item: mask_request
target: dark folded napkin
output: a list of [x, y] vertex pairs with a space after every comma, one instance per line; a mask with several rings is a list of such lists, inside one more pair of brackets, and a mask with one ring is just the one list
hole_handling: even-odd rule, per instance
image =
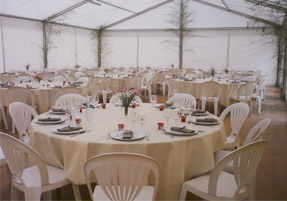
[[125, 130], [123, 134], [123, 139], [132, 139], [133, 135], [133, 131], [129, 130]]
[[196, 119], [196, 122], [201, 122], [210, 123], [214, 123], [218, 122], [218, 119], [210, 118], [205, 118], [203, 119]]
[[74, 82], [73, 84], [77, 85], [84, 84], [83, 82]]
[[195, 110], [191, 113], [194, 114], [201, 114], [206, 113], [206, 110]]
[[63, 109], [58, 108], [60, 109], [56, 108], [53, 108], [52, 106], [52, 111], [54, 112], [58, 112], [65, 113], [67, 111]]
[[189, 129], [184, 126], [182, 127], [171, 127], [171, 130], [183, 133], [194, 133], [195, 131], [196, 130]]
[[[90, 103], [89, 108], [95, 108], [95, 106], [91, 104]], [[88, 107], [88, 104], [87, 103], [83, 103], [83, 106]]]
[[9, 88], [13, 86], [11, 85], [5, 84], [1, 84], [1, 86], [0, 84], [1, 88]]
[[57, 131], [62, 132], [68, 132], [80, 130], [84, 127], [75, 127], [67, 126], [59, 129], [57, 129]]
[[62, 88], [62, 86], [54, 86], [54, 88]]
[[53, 118], [49, 117], [47, 118], [39, 118], [38, 121], [49, 122], [55, 121], [59, 121], [62, 119], [60, 118]]

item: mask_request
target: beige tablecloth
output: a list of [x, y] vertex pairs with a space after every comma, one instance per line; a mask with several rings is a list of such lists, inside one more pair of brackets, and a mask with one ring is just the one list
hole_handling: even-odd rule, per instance
[[[208, 79], [198, 79], [195, 81], [191, 81], [177, 80], [177, 91], [180, 93], [187, 93], [193, 95], [196, 99], [200, 99], [200, 85], [205, 82], [210, 81], [210, 78], [206, 78]], [[221, 86], [220, 104], [226, 106], [224, 107], [228, 107], [230, 104], [230, 97], [236, 93], [241, 83], [234, 83], [226, 82], [225, 78], [224, 80], [223, 78], [222, 80], [218, 82]]]
[[[117, 141], [112, 139], [107, 140], [107, 132], [112, 129], [116, 129], [118, 123], [124, 123], [126, 129], [131, 129], [132, 123], [129, 118], [124, 117], [124, 111], [108, 103], [106, 109], [93, 109], [93, 120], [95, 129], [91, 131], [74, 137], [59, 135], [52, 133], [51, 129], [57, 127], [53, 125], [42, 125], [36, 124], [34, 120], [31, 125], [31, 145], [41, 154], [48, 164], [59, 167], [64, 169], [68, 179], [77, 184], [85, 184], [83, 165], [86, 160], [91, 157], [99, 154], [113, 152], [128, 152], [144, 154], [157, 160], [160, 164], [160, 175], [159, 190], [156, 199], [173, 200], [178, 200], [182, 183], [196, 176], [211, 170], [214, 166], [214, 160], [213, 153], [225, 147], [226, 136], [223, 124], [212, 126], [200, 126], [184, 123], [180, 124], [190, 126], [204, 131], [204, 133], [198, 133], [197, 135], [188, 137], [179, 137], [171, 138], [157, 129], [157, 122], [165, 122], [163, 116], [163, 112], [157, 111], [151, 109], [151, 104], [144, 103], [140, 107], [140, 113], [146, 115], [147, 121], [144, 127], [146, 131], [150, 133], [150, 141], [142, 140], [130, 142]], [[82, 125], [86, 125], [85, 117], [84, 113], [80, 113], [76, 118], [82, 118]], [[173, 119], [169, 122], [173, 125]]]
[[90, 86], [96, 83], [100, 80], [103, 79], [107, 79], [108, 82], [110, 86], [113, 93], [114, 94], [118, 93], [120, 89], [128, 88], [132, 87], [131, 84], [131, 79], [129, 78], [122, 78], [115, 76], [111, 77], [113, 78], [107, 77], [89, 77], [89, 86]]
[[[55, 94], [59, 89], [50, 88], [41, 86], [40, 88], [35, 89], [31, 89], [31, 90], [35, 95], [35, 104], [37, 105], [40, 114], [48, 111], [54, 104], [54, 100]], [[4, 107], [5, 106], [8, 107], [9, 105], [9, 101], [7, 96], [6, 93], [7, 88], [1, 88], [0, 86], [0, 101]], [[81, 95], [85, 95], [87, 89], [87, 85], [84, 85], [79, 87]], [[20, 84], [16, 86], [25, 87], [26, 84]]]

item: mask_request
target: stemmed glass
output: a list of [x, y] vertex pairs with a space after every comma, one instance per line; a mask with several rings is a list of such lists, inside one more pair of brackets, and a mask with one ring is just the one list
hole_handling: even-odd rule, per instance
[[139, 110], [134, 109], [133, 108], [130, 112], [131, 121], [133, 122], [133, 130], [136, 130], [136, 126], [135, 128], [137, 119], [138, 111]]
[[93, 129], [94, 128], [92, 124], [93, 116], [93, 110], [91, 108], [87, 108], [85, 114], [86, 119], [88, 122], [88, 126], [86, 126], [90, 129]]
[[172, 116], [172, 110], [170, 109], [165, 109], [164, 112], [164, 116], [166, 119], [166, 127], [169, 127], [169, 120]]
[[141, 130], [145, 129], [143, 127], [146, 122], [146, 116], [144, 115], [138, 115], [137, 118], [138, 122], [141, 126]]
[[157, 102], [157, 95], [152, 95], [150, 101], [152, 103], [152, 107], [154, 110], [155, 105]]
[[94, 95], [93, 97], [92, 95], [92, 101], [95, 107], [97, 107], [97, 106], [99, 102], [99, 96], [98, 95]]
[[180, 119], [179, 115], [179, 111], [180, 110], [177, 109], [173, 110], [173, 114], [172, 115], [176, 125], [177, 126]]

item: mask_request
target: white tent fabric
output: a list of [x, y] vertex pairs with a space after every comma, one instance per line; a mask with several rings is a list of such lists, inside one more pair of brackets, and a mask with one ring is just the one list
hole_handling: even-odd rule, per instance
[[[109, 45], [108, 55], [103, 59], [103, 66], [123, 67], [138, 66], [168, 67], [172, 64], [177, 66], [178, 56], [176, 47], [172, 47], [164, 41], [177, 40], [176, 35], [172, 32], [164, 30], [176, 27], [167, 22], [172, 8], [172, 1], [160, 0], [105, 0], [82, 3], [82, 0], [0, 0], [0, 22], [2, 26], [0, 35], [3, 31], [3, 40], [0, 40], [0, 47], [4, 47], [4, 53], [0, 49], [0, 72], [4, 71], [3, 59], [5, 54], [5, 63], [6, 71], [24, 69], [25, 64], [30, 63], [33, 70], [43, 68], [43, 61], [41, 47], [43, 43], [42, 21], [50, 18], [54, 22], [67, 24], [75, 27], [59, 26], [55, 25], [56, 28], [62, 30], [61, 34], [52, 39], [56, 47], [51, 50], [48, 56], [48, 68], [55, 69], [73, 67], [76, 63], [86, 67], [97, 66], [95, 47], [95, 42], [91, 38], [91, 29], [97, 29], [101, 26], [107, 26], [117, 22], [121, 22], [107, 29], [104, 39]], [[225, 5], [221, 0], [189, 0], [190, 8], [193, 14], [193, 21], [187, 26], [191, 30], [190, 37], [184, 45], [193, 51], [184, 53], [184, 68], [200, 68], [207, 69], [213, 66], [219, 69], [227, 67], [231, 69], [253, 70], [260, 69], [266, 74], [270, 75], [269, 84], [274, 84], [276, 60], [273, 56], [276, 48], [269, 43], [275, 38], [269, 37], [264, 37], [259, 29], [246, 29], [247, 24], [252, 22], [249, 18], [222, 10], [228, 8], [249, 15], [255, 15], [267, 20], [273, 20], [263, 12], [255, 13], [250, 8], [250, 4], [246, 4], [244, 0], [224, 0]], [[58, 17], [54, 15], [74, 5], [80, 5]], [[24, 18], [35, 19], [34, 21], [15, 19], [15, 16]], [[154, 9], [149, 8], [165, 2], [167, 3]], [[139, 15], [136, 14], [148, 8], [149, 11]], [[276, 20], [280, 23], [280, 11]], [[219, 10], [216, 6], [223, 8]], [[256, 25], [260, 27], [261, 23]], [[83, 29], [78, 27], [88, 28]]]

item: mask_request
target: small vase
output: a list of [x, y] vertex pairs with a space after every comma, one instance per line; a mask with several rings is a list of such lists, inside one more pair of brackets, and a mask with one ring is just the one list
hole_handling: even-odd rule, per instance
[[128, 117], [128, 109], [129, 107], [128, 106], [124, 106], [124, 116], [127, 117]]

